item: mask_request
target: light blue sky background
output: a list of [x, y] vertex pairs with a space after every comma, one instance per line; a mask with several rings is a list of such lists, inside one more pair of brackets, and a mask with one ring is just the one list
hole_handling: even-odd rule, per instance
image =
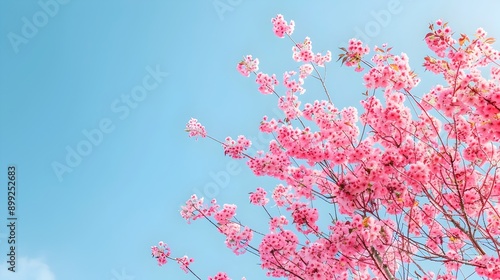
[[[311, 37], [316, 52], [332, 51], [333, 55], [361, 30], [368, 36], [370, 45], [388, 42], [396, 52], [409, 53], [411, 63], [423, 79], [415, 94], [425, 93], [436, 79], [421, 70], [423, 55], [428, 54], [423, 39], [429, 22], [442, 18], [458, 32], [470, 34], [482, 26], [494, 37], [500, 37], [499, 4], [495, 1], [272, 1], [257, 0], [155, 1], [69, 1], [54, 8], [43, 25], [44, 3], [50, 2], [2, 0], [0, 4], [0, 125], [0, 183], [5, 187], [7, 166], [14, 163], [18, 170], [18, 273], [14, 276], [6, 272], [6, 189], [2, 187], [0, 193], [0, 280], [65, 280], [112, 279], [116, 280], [193, 279], [172, 263], [160, 268], [150, 256], [149, 247], [161, 239], [171, 245], [174, 256], [188, 255], [196, 259], [192, 267], [203, 279], [225, 269], [233, 279], [264, 279], [253, 255], [235, 256], [224, 245], [224, 237], [202, 220], [189, 226], [180, 218], [179, 209], [194, 191], [214, 197], [221, 203], [239, 204], [238, 219], [264, 229], [265, 225], [248, 202], [247, 193], [259, 186], [271, 189], [276, 182], [254, 177], [242, 161], [233, 161], [224, 156], [219, 145], [206, 139], [189, 139], [183, 129], [190, 117], [197, 117], [215, 138], [245, 134], [259, 144], [258, 124], [264, 114], [273, 115], [276, 98], [259, 94], [254, 79], [243, 78], [234, 68], [243, 55], [251, 54], [261, 60], [260, 69], [267, 73], [276, 73], [281, 80], [283, 71], [296, 70], [299, 64], [291, 60], [291, 41], [273, 36], [271, 18], [280, 13], [296, 22], [295, 40], [302, 41], [306, 35]], [[363, 91], [360, 75], [333, 62], [328, 65], [328, 86], [335, 104], [340, 107], [358, 105]], [[67, 147], [74, 149], [86, 139], [83, 130], [94, 130], [107, 120], [112, 128], [72, 170], [58, 178], [52, 167], [54, 161], [66, 165]], [[155, 88], [132, 108], [120, 99], [148, 79], [148, 67], [169, 73], [167, 77], [160, 77]], [[24, 18], [31, 23], [35, 20], [42, 25], [19, 45], [11, 43], [12, 33], [23, 37]], [[227, 171], [228, 163], [238, 172], [228, 177], [228, 185], [210, 189], [218, 184], [212, 175]], [[310, 78], [306, 83], [306, 101], [323, 98], [322, 93]], [[399, 11], [384, 22], [377, 23], [376, 16], [393, 4]], [[213, 4], [225, 4], [231, 9], [218, 13]]]

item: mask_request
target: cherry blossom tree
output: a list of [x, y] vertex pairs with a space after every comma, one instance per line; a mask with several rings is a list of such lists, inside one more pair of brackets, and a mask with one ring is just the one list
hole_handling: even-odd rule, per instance
[[[188, 199], [179, 214], [189, 222], [202, 218], [226, 237], [225, 245], [236, 254], [252, 253], [258, 256], [260, 266], [270, 278], [307, 279], [500, 279], [500, 181], [497, 177], [500, 159], [500, 81], [499, 52], [491, 47], [494, 42], [481, 27], [470, 37], [464, 34], [456, 37], [449, 25], [439, 20], [430, 25], [425, 41], [433, 55], [424, 58], [423, 68], [443, 78], [443, 84], [436, 85], [421, 97], [412, 93], [420, 80], [413, 70], [405, 53], [397, 55], [386, 45], [372, 48], [374, 53], [369, 60], [370, 48], [357, 39], [351, 39], [346, 48], [340, 48], [339, 63], [352, 68], [362, 76], [366, 91], [361, 102], [361, 114], [353, 107], [340, 109], [335, 106], [327, 89], [322, 69], [332, 58], [331, 52], [313, 53], [311, 39], [307, 37], [299, 44], [291, 37], [295, 27], [294, 21], [287, 22], [281, 14], [271, 20], [276, 37], [288, 37], [292, 43], [292, 59], [300, 63], [297, 70], [284, 72], [282, 82], [284, 94], [278, 93], [276, 75], [259, 72], [259, 60], [249, 55], [237, 64], [237, 70], [245, 77], [254, 76], [260, 93], [277, 96], [278, 106], [285, 115], [284, 119], [262, 118], [259, 131], [273, 135], [268, 150], [251, 155], [246, 152], [252, 143], [243, 136], [220, 141], [211, 137], [196, 119], [189, 120], [186, 130], [191, 137], [209, 138], [221, 144], [225, 155], [244, 160], [256, 176], [268, 176], [279, 179], [281, 183], [274, 187], [257, 188], [248, 197], [252, 204], [263, 209], [262, 213], [268, 221], [268, 232], [257, 231], [235, 219], [237, 207], [232, 204], [219, 205], [215, 199], [208, 203], [195, 195]], [[201, 279], [189, 266], [194, 261], [186, 256], [179, 258], [171, 257], [169, 246], [161, 242], [151, 249], [160, 266], [173, 259], [186, 271]], [[298, 97], [305, 93], [304, 80], [315, 78], [324, 88], [325, 99], [302, 105]], [[230, 279], [224, 272], [207, 279]], [[318, 222], [320, 215], [329, 219], [326, 226]]]

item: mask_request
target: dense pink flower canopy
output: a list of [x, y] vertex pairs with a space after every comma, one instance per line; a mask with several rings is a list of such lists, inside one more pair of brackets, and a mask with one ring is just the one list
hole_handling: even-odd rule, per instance
[[[367, 90], [361, 101], [361, 113], [355, 107], [337, 108], [331, 100], [321, 71], [331, 59], [331, 52], [314, 54], [310, 37], [292, 45], [292, 59], [300, 64], [296, 69], [285, 71], [282, 78], [283, 94], [279, 93], [277, 75], [259, 72], [259, 60], [247, 54], [237, 65], [237, 70], [245, 77], [255, 75], [258, 92], [277, 96], [277, 104], [286, 119], [263, 117], [258, 127], [261, 132], [273, 135], [267, 150], [250, 155], [246, 153], [252, 143], [244, 136], [228, 137], [221, 143], [225, 155], [244, 160], [256, 176], [270, 176], [282, 182], [273, 188], [266, 186], [256, 187], [248, 196], [251, 205], [262, 208], [262, 216], [268, 221], [266, 232], [258, 231], [236, 219], [237, 206], [233, 204], [219, 205], [215, 199], [208, 204], [194, 194], [181, 209], [181, 216], [189, 222], [201, 218], [208, 220], [225, 238], [226, 246], [236, 254], [251, 253], [258, 257], [258, 262], [269, 277], [293, 279], [465, 279], [473, 270], [474, 276], [500, 280], [500, 185], [498, 177], [500, 124], [500, 53], [492, 47], [494, 40], [480, 27], [471, 38], [462, 33], [458, 39], [448, 24], [440, 20], [430, 25], [424, 42], [435, 55], [424, 57], [423, 68], [443, 78], [445, 83], [436, 85], [420, 97], [412, 93], [420, 81], [405, 53], [396, 54], [386, 45], [372, 47], [374, 53], [369, 60], [370, 48], [357, 39], [351, 39], [338, 56], [342, 64], [359, 72]], [[200, 279], [189, 267], [193, 260], [188, 257], [171, 258], [169, 246], [162, 242], [150, 249], [160, 265], [166, 264], [168, 259], [176, 260], [182, 269]], [[302, 104], [298, 97], [305, 92], [305, 79], [315, 78], [323, 86], [327, 99]], [[287, 22], [281, 14], [272, 20], [274, 34], [280, 38], [292, 36], [295, 26], [293, 21]], [[190, 136], [209, 137], [204, 127], [194, 118], [185, 127]], [[226, 273], [220, 272], [209, 279], [230, 279]], [[320, 223], [321, 217], [328, 219], [328, 224]], [[443, 267], [435, 271], [436, 263]]]

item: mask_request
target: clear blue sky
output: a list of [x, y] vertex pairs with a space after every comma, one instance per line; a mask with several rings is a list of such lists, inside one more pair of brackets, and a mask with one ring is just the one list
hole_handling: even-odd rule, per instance
[[[219, 145], [206, 139], [189, 139], [183, 129], [189, 117], [196, 117], [204, 124], [211, 135], [220, 139], [243, 134], [259, 142], [258, 124], [264, 114], [272, 115], [277, 99], [259, 94], [254, 79], [243, 78], [236, 70], [236, 63], [246, 54], [260, 58], [260, 70], [282, 77], [283, 71], [295, 69], [299, 65], [291, 60], [291, 42], [274, 36], [270, 19], [280, 13], [296, 22], [295, 40], [302, 41], [306, 35], [312, 38], [314, 51], [332, 50], [334, 58], [350, 38], [364, 35], [370, 45], [388, 43], [393, 46], [395, 53], [406, 52], [423, 81], [417, 89], [417, 95], [427, 91], [434, 80], [420, 68], [424, 54], [428, 54], [422, 39], [427, 32], [428, 23], [439, 18], [449, 22], [456, 32], [469, 34], [482, 26], [491, 36], [500, 37], [498, 12], [500, 7], [496, 1], [314, 1], [214, 0], [200, 1], [85, 1], [71, 0], [9, 1], [0, 1], [0, 130], [0, 174], [2, 186], [6, 185], [7, 166], [14, 164], [18, 169], [17, 214], [17, 272], [14, 276], [6, 271], [7, 191], [2, 187], [0, 192], [0, 280], [69, 280], [108, 279], [119, 280], [191, 279], [173, 263], [160, 268], [150, 256], [150, 246], [161, 240], [172, 246], [173, 255], [181, 257], [186, 254], [196, 259], [192, 267], [203, 279], [225, 269], [233, 279], [263, 279], [264, 275], [257, 265], [258, 259], [250, 255], [236, 257], [224, 245], [224, 237], [202, 220], [188, 226], [179, 214], [180, 206], [195, 192], [214, 197], [221, 203], [239, 204], [238, 219], [261, 228], [265, 227], [248, 203], [247, 193], [259, 186], [272, 189], [274, 181], [253, 177], [243, 161], [233, 161], [224, 156]], [[328, 85], [335, 104], [340, 107], [358, 105], [363, 89], [359, 75], [333, 62], [328, 65]], [[306, 100], [324, 98], [310, 80], [306, 84]], [[227, 172], [228, 165], [233, 172], [225, 185], [220, 182], [222, 172]], [[215, 192], [203, 191], [215, 186]]]

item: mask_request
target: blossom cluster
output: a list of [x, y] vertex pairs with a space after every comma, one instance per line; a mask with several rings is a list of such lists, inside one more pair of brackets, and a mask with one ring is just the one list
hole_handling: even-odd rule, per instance
[[255, 205], [265, 206], [269, 201], [270, 200], [266, 197], [267, 193], [263, 188], [259, 187], [258, 187], [254, 193], [253, 191], [250, 195], [250, 203], [254, 204]]
[[339, 59], [343, 58], [342, 59], [342, 63], [349, 67], [356, 66], [355, 71], [360, 72], [365, 69], [361, 67], [361, 62], [363, 61], [363, 57], [371, 51], [367, 45], [363, 46], [363, 42], [354, 38], [349, 40], [347, 49], [341, 48], [345, 53], [339, 55]]
[[233, 158], [238, 159], [243, 158], [243, 152], [251, 146], [251, 141], [247, 139], [242, 135], [239, 135], [236, 141], [231, 138], [232, 137], [227, 137], [224, 144], [223, 143], [224, 154], [231, 156]]
[[180, 215], [189, 223], [191, 220], [195, 220], [201, 218], [211, 216], [218, 210], [219, 206], [214, 198], [211, 202], [211, 206], [206, 206], [204, 203], [204, 198], [198, 198], [194, 193], [186, 202], [184, 206], [181, 207]]
[[253, 59], [251, 55], [247, 55], [244, 59], [237, 64], [237, 69], [243, 76], [247, 76], [247, 77], [252, 73], [258, 71], [259, 60], [257, 59]]
[[331, 52], [327, 51], [325, 55], [318, 53], [314, 54], [312, 50], [312, 43], [309, 37], [306, 37], [303, 43], [299, 43], [292, 47], [292, 53], [293, 51], [292, 57], [295, 61], [300, 62], [312, 62], [321, 67], [323, 67], [325, 63], [331, 61]]
[[170, 255], [170, 249], [167, 244], [162, 241], [161, 240], [158, 244], [158, 246], [152, 246], [151, 248], [152, 256], [157, 259], [158, 265], [161, 266], [166, 264], [167, 263], [167, 259]]
[[[284, 72], [282, 82], [284, 92], [279, 95], [278, 80], [275, 74], [258, 73], [258, 59], [248, 55], [236, 67], [244, 77], [254, 72], [260, 93], [277, 95], [277, 106], [285, 116], [284, 120], [263, 116], [258, 129], [273, 136], [266, 150], [259, 150], [253, 155], [244, 154], [251, 143], [244, 135], [235, 140], [228, 137], [223, 145], [224, 153], [234, 158], [243, 159], [256, 176], [267, 176], [281, 181], [274, 188], [260, 187], [249, 193], [250, 204], [260, 207], [269, 219], [267, 232], [257, 231], [235, 219], [237, 206], [233, 204], [218, 205], [215, 199], [208, 205], [194, 195], [182, 206], [181, 216], [188, 221], [205, 218], [226, 237], [226, 246], [238, 255], [250, 251], [259, 256], [261, 268], [271, 277], [281, 277], [292, 279], [396, 279], [398, 274], [413, 279], [457, 279], [461, 269], [473, 268], [477, 275], [489, 279], [500, 279], [499, 239], [500, 235], [500, 190], [498, 165], [500, 161], [500, 70], [500, 53], [492, 47], [493, 41], [480, 27], [472, 39], [463, 34], [457, 39], [448, 24], [440, 20], [429, 26], [430, 31], [425, 37], [426, 45], [436, 56], [424, 58], [423, 68], [443, 77], [444, 81], [419, 97], [413, 93], [420, 81], [405, 53], [396, 54], [386, 44], [373, 48], [374, 54], [367, 60], [370, 48], [357, 39], [351, 39], [339, 57], [345, 65], [361, 72], [366, 93], [361, 96], [360, 107], [337, 108], [326, 90], [325, 80], [317, 69], [331, 60], [331, 53], [313, 54], [311, 38], [292, 46], [292, 59], [301, 64], [298, 68]], [[305, 93], [304, 79], [313, 74], [325, 89], [328, 100], [318, 100], [302, 104], [298, 96]], [[291, 36], [295, 27], [294, 21], [287, 23], [281, 14], [272, 20], [274, 33], [279, 37]], [[151, 249], [161, 266], [171, 253], [163, 242]], [[207, 136], [204, 127], [192, 118], [186, 128], [191, 136]], [[445, 267], [436, 273], [425, 268], [427, 260], [438, 261]], [[185, 270], [191, 261], [186, 257], [177, 260]], [[209, 279], [230, 279], [223, 272]], [[488, 69], [489, 77], [483, 77], [482, 67]], [[255, 232], [262, 236], [257, 241], [253, 237]]]
[[278, 13], [277, 17], [272, 19], [273, 27], [273, 31], [277, 37], [283, 38], [285, 33], [286, 34], [290, 36], [293, 33], [295, 25], [294, 21], [292, 19], [289, 24], [285, 21], [283, 15], [279, 14]]
[[274, 91], [274, 86], [278, 85], [278, 80], [277, 80], [275, 75], [270, 76], [267, 74], [260, 72], [257, 75], [256, 79], [256, 83], [260, 84], [258, 90], [263, 94], [272, 94]]
[[197, 119], [191, 118], [187, 124], [186, 127], [186, 132], [189, 132], [189, 137], [194, 137], [198, 136], [205, 137], [207, 136], [207, 133], [204, 126], [199, 123]]
[[[229, 278], [227, 274], [223, 272], [221, 272], [217, 273], [214, 277], [209, 277], [208, 280], [231, 280], [231, 278]], [[242, 280], [246, 280], [245, 276], [244, 278], [243, 276]]]

